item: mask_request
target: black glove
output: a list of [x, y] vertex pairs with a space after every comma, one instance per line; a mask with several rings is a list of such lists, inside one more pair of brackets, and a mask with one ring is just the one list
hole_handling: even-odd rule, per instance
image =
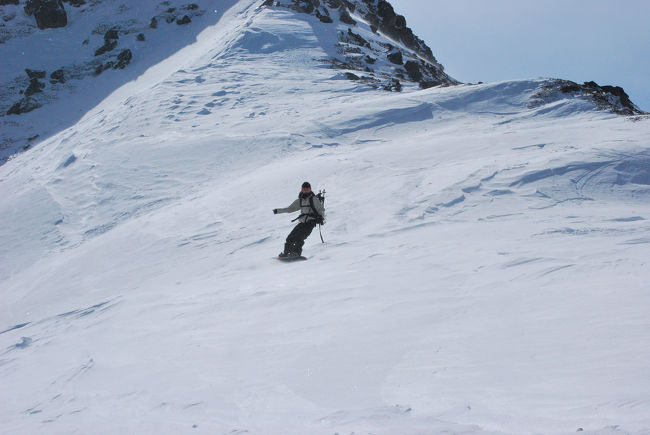
[[278, 213], [278, 209], [273, 209], [273, 213], [276, 214]]

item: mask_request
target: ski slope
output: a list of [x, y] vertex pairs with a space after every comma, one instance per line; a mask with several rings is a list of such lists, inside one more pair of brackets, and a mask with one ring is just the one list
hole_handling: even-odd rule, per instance
[[[0, 433], [399, 434], [650, 433], [650, 223], [650, 125], [647, 118], [625, 118], [596, 110], [587, 100], [565, 97], [531, 105], [544, 80], [540, 79], [419, 90], [409, 85], [400, 94], [373, 90], [320, 63], [336, 38], [318, 19], [283, 8], [259, 8], [260, 2], [237, 0], [192, 43], [116, 90], [74, 124], [0, 167]], [[284, 264], [274, 260], [293, 224], [271, 210], [292, 203], [303, 180], [327, 191], [324, 245], [314, 232], [304, 247], [308, 262]]]

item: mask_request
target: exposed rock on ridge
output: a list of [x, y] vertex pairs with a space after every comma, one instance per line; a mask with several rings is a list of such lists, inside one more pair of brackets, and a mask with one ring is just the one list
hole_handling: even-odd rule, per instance
[[39, 29], [55, 28], [64, 27], [67, 25], [67, 14], [61, 0], [28, 0], [24, 9], [27, 15], [34, 15]]
[[601, 110], [607, 110], [620, 115], [641, 115], [646, 113], [633, 104], [626, 92], [621, 87], [608, 85], [600, 86], [593, 81], [586, 82], [581, 85], [569, 80], [552, 79], [535, 95], [531, 105], [534, 106], [544, 104], [551, 100], [557, 99], [568, 93], [576, 97], [591, 100]]
[[[391, 4], [384, 0], [279, 0], [275, 2], [267, 0], [263, 6], [283, 7], [314, 16], [324, 23], [333, 23], [337, 20], [348, 26], [347, 32], [339, 32], [337, 48], [340, 56], [327, 60], [333, 67], [349, 71], [346, 76], [366, 83], [371, 86], [388, 90], [398, 90], [402, 87], [394, 85], [402, 80], [418, 83], [421, 88], [460, 84], [444, 72], [444, 67], [436, 61], [430, 48], [407, 27], [404, 16], [396, 14]], [[364, 37], [364, 32], [375, 36], [371, 38]]]

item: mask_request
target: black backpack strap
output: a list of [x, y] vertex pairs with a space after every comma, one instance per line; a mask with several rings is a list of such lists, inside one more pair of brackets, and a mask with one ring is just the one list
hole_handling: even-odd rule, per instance
[[309, 203], [314, 215], [316, 216], [320, 216], [314, 205], [314, 195], [311, 195], [309, 198]]
[[[320, 230], [320, 225], [324, 224], [324, 219], [323, 217], [314, 206], [314, 196], [316, 195], [312, 195], [309, 199], [310, 203], [310, 206], [313, 211], [309, 216], [313, 217], [318, 225], [319, 225], [319, 232]], [[323, 239], [321, 233], [321, 239], [324, 243]]]

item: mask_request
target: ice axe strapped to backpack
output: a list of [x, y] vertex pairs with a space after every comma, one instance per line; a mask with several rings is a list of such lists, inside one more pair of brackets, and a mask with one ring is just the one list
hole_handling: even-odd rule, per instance
[[[322, 243], [324, 243], [324, 241], [321, 230], [321, 225], [325, 224], [324, 216], [319, 216], [317, 219], [317, 223], [319, 226], [319, 233]], [[325, 199], [325, 195], [326, 191], [323, 189], [319, 191], [319, 192], [316, 196], [323, 206], [324, 206]], [[315, 209], [312, 202], [314, 197], [310, 198], [310, 204], [313, 210], [315, 211]]]

